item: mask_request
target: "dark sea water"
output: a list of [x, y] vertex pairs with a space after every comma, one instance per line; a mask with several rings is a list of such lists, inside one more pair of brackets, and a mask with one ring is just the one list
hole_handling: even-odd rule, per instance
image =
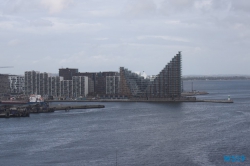
[[[139, 103], [125, 103], [121, 102], [113, 103], [83, 103], [86, 104], [103, 104], [107, 107], [101, 109], [73, 110], [69, 112], [57, 111], [53, 113], [41, 114], [33, 114], [28, 118], [20, 118], [0, 119], [1, 130], [0, 131], [0, 165], [31, 165], [64, 165], [107, 166], [113, 166], [117, 165], [122, 166], [192, 166], [207, 165], [211, 166], [232, 165], [250, 165], [250, 81], [244, 81], [194, 81], [194, 89], [209, 92], [209, 95], [199, 96], [197, 98], [216, 99], [227, 99], [229, 94], [234, 101], [234, 104], [212, 103]], [[244, 162], [233, 163], [224, 161], [225, 155], [230, 156], [236, 156], [243, 155], [247, 158]], [[191, 90], [191, 81], [184, 81], [184, 90]], [[60, 103], [52, 103], [56, 105]]]

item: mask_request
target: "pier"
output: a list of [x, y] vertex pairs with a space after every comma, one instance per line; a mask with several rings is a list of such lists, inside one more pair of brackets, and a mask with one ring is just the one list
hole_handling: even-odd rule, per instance
[[25, 108], [9, 107], [4, 107], [3, 109], [3, 106], [0, 110], [0, 118], [4, 118], [17, 117], [28, 117], [30, 116], [30, 112]]
[[184, 92], [180, 94], [183, 96], [191, 96], [202, 95], [206, 95], [210, 93], [203, 91], [192, 91], [190, 92]]
[[197, 100], [197, 102], [206, 102], [219, 103], [234, 103], [233, 100]]
[[84, 105], [80, 106], [58, 106], [51, 108], [50, 109], [54, 111], [61, 110], [70, 111], [68, 110], [79, 109], [88, 109], [101, 108], [105, 108], [105, 106], [103, 105]]
[[149, 99], [144, 98], [140, 98], [122, 99], [101, 99], [79, 100], [51, 100], [48, 102], [205, 102], [222, 103], [233, 103], [233, 100], [229, 100], [217, 99], [206, 100], [196, 99], [196, 97], [189, 97], [185, 98], [151, 98], [147, 98]]
[[[0, 118], [21, 117], [28, 117], [33, 113], [50, 113], [56, 111], [68, 111], [76, 109], [90, 109], [101, 108], [105, 108], [105, 106], [103, 105], [80, 105], [76, 106], [66, 105], [52, 106], [52, 107], [47, 104], [36, 103], [30, 105], [26, 104], [20, 105], [5, 105], [0, 107]], [[186, 98], [141, 98], [121, 99], [105, 99], [85, 100], [64, 100], [54, 101], [56, 100], [51, 101], [47, 101], [44, 103], [55, 102], [201, 102], [222, 103], [234, 103], [233, 100], [214, 100], [216, 99], [206, 100], [196, 99], [196, 97], [188, 97]]]
[[0, 107], [0, 118], [4, 118], [19, 117], [30, 117], [30, 114], [35, 113], [50, 113], [55, 111], [62, 110], [67, 111], [77, 109], [90, 109], [101, 108], [105, 108], [105, 106], [103, 105], [89, 105], [71, 106], [59, 106], [49, 107], [45, 107], [40, 104], [36, 104], [34, 105], [28, 105], [12, 106], [8, 105]]

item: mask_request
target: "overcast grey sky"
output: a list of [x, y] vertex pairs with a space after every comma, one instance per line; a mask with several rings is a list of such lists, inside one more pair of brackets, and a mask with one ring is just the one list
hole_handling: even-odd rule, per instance
[[242, 74], [249, 74], [250, 68], [250, 58], [249, 54], [250, 42], [250, 0], [244, 0], [0, 0], [0, 66], [14, 66], [14, 68], [0, 69], [0, 73], [22, 74], [26, 71], [34, 70], [42, 72], [57, 73], [59, 68], [64, 67], [78, 68], [80, 72], [117, 71], [121, 65], [133, 71], [144, 71], [150, 75], [158, 74], [178, 51], [182, 51], [183, 63], [183, 75]]

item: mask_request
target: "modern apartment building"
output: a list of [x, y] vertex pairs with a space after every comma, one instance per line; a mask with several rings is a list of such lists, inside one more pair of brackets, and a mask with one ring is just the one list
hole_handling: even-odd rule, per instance
[[121, 95], [123, 95], [131, 97], [141, 97], [145, 95], [146, 88], [147, 88], [150, 82], [150, 80], [148, 79], [146, 79], [142, 76], [127, 69], [123, 67], [120, 67], [120, 87]]
[[75, 98], [82, 97], [86, 97], [88, 94], [88, 87], [89, 87], [88, 85], [89, 81], [87, 76], [73, 76], [72, 80], [73, 82], [73, 97]]
[[49, 81], [48, 79], [50, 74], [46, 73], [47, 72], [41, 73], [38, 71], [26, 71], [25, 74], [25, 93], [26, 95], [37, 94], [44, 96], [48, 96], [49, 92]]
[[46, 98], [46, 97], [51, 96], [58, 98], [62, 97], [63, 98], [68, 99], [72, 98], [81, 97], [79, 96], [85, 97], [88, 95], [89, 91], [93, 92], [93, 86], [89, 84], [93, 84], [93, 81], [91, 80], [86, 76], [73, 76], [71, 80], [64, 80], [64, 78], [59, 76], [51, 76], [51, 74], [45, 73], [41, 73], [37, 71], [27, 71], [26, 70], [24, 79], [25, 81], [25, 94], [28, 95], [34, 94], [38, 94]]
[[78, 73], [78, 69], [74, 68], [62, 68], [60, 69], [59, 70], [59, 76], [63, 77], [65, 81], [66, 80], [72, 80], [72, 77], [75, 76], [76, 73]]
[[181, 79], [182, 75], [181, 60], [181, 52], [180, 52], [177, 54], [172, 59], [163, 69], [156, 77], [153, 82], [150, 82], [150, 84], [148, 87], [146, 92], [147, 96], [154, 97], [176, 98], [180, 98], [181, 97], [182, 87], [182, 83]]
[[120, 92], [120, 76], [106, 76], [106, 95], [118, 95]]
[[165, 98], [177, 98], [181, 97], [181, 88], [182, 85], [181, 80], [181, 52], [180, 52], [175, 56], [174, 56], [170, 62], [166, 65], [160, 73], [152, 78], [145, 78], [122, 67], [120, 69], [120, 94], [123, 95], [130, 97], [144, 97]]
[[19, 94], [24, 93], [25, 87], [24, 88], [25, 84], [25, 80], [24, 76], [16, 75], [9, 75], [8, 77], [9, 81], [10, 93], [15, 94]]
[[117, 72], [107, 71], [109, 72], [88, 72], [82, 73], [84, 72], [75, 73], [74, 76], [87, 76], [89, 79], [89, 94], [91, 94], [101, 96], [106, 95], [106, 77], [109, 76], [117, 76], [120, 74]]
[[107, 71], [109, 72], [101, 72], [97, 73], [96, 77], [95, 92], [98, 96], [101, 96], [106, 95], [106, 77], [111, 76], [117, 76], [120, 74], [117, 72]]
[[68, 98], [77, 98], [81, 96], [85, 97], [89, 95], [92, 96], [107, 97], [107, 95], [132, 97], [140, 97], [163, 98], [177, 98], [181, 97], [182, 86], [181, 75], [181, 52], [175, 55], [170, 62], [161, 70], [159, 74], [148, 77], [133, 72], [123, 67], [120, 67], [120, 73], [116, 72], [92, 72], [90, 73], [86, 72], [84, 73], [78, 72], [78, 69], [67, 68], [65, 69], [59, 69], [59, 76], [52, 77], [47, 73], [43, 73], [32, 71], [25, 72], [25, 94], [29, 95], [32, 94], [39, 94], [43, 96], [50, 96]]
[[71, 80], [64, 80], [59, 82], [61, 83], [60, 87], [60, 91], [61, 95], [60, 96], [67, 99], [73, 98], [73, 81]]
[[96, 77], [97, 73], [95, 72], [77, 72], [79, 73], [75, 73], [74, 76], [84, 76], [88, 77], [88, 94], [91, 95], [95, 95], [94, 91], [95, 93]]
[[60, 85], [61, 87], [61, 82], [63, 79], [63, 77], [57, 76], [51, 76], [53, 77], [48, 77], [48, 95], [51, 96], [55, 97], [59, 97], [61, 96]]
[[26, 71], [25, 74], [25, 94], [28, 95], [34, 94], [38, 94], [39, 84], [39, 80], [38, 76], [39, 72], [37, 71]]
[[49, 74], [47, 73], [39, 73], [37, 74], [38, 82], [38, 90], [37, 94], [44, 96], [48, 95], [48, 82], [49, 84], [48, 80]]
[[8, 75], [4, 74], [0, 74], [0, 97], [5, 94], [9, 93], [10, 91], [9, 82]]

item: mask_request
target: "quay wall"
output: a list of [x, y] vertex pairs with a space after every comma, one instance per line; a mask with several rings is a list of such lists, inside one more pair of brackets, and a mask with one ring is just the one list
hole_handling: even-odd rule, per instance
[[203, 100], [197, 99], [194, 97], [190, 97], [186, 98], [178, 98], [174, 99], [170, 98], [147, 98], [149, 99], [144, 98], [140, 98], [122, 99], [99, 99], [81, 100], [47, 100], [47, 102], [205, 102], [222, 103], [233, 103], [233, 100]]

